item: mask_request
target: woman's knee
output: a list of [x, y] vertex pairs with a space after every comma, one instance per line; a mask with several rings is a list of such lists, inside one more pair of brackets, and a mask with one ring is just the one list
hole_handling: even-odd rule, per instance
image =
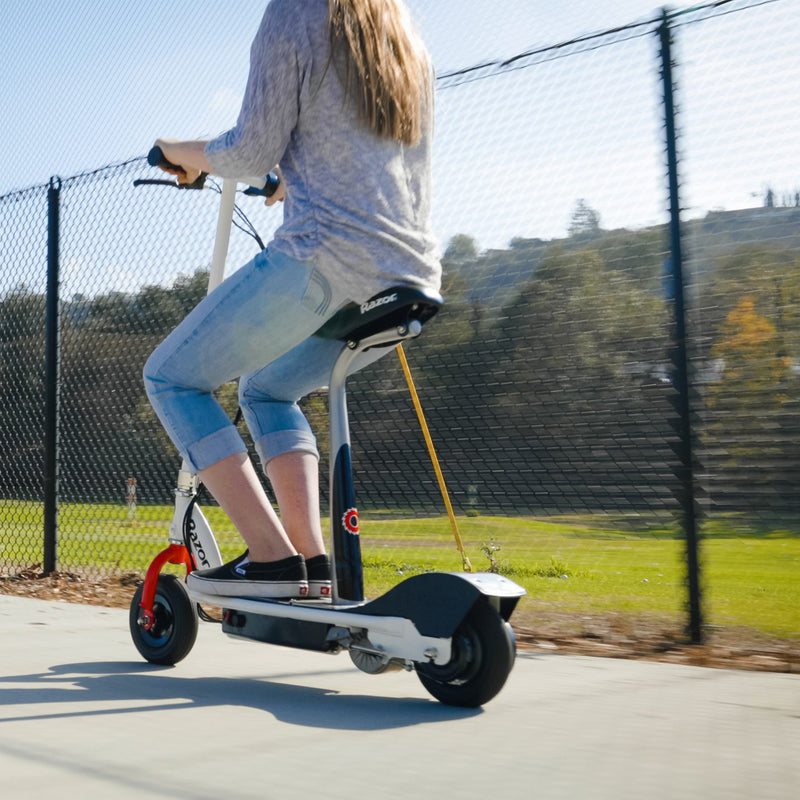
[[163, 382], [158, 379], [157, 374], [156, 360], [155, 358], [156, 352], [153, 352], [144, 364], [142, 372], [142, 377], [146, 393], [152, 404], [154, 396], [157, 394], [158, 386]]
[[244, 411], [257, 407], [261, 407], [271, 404], [291, 404], [295, 400], [290, 400], [272, 395], [274, 394], [262, 385], [257, 385], [250, 381], [248, 376], [242, 376], [239, 381], [238, 392], [238, 396], [239, 404]]

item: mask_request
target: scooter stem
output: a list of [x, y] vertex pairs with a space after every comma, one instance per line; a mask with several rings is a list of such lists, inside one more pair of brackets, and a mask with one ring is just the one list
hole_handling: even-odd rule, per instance
[[208, 294], [221, 284], [224, 278], [226, 261], [234, 212], [237, 181], [233, 179], [227, 178], [223, 180], [221, 200], [218, 217], [215, 243], [209, 277]]

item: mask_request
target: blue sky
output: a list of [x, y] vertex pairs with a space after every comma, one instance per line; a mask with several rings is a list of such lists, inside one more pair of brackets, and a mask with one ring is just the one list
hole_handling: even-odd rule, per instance
[[[143, 154], [158, 135], [197, 136], [216, 134], [234, 122], [247, 72], [248, 45], [264, 10], [264, 0], [175, 0], [171, 2], [107, 0], [4, 0], [0, 59], [0, 194]], [[652, 224], [663, 218], [662, 159], [655, 41], [650, 37], [442, 92], [437, 104], [437, 224], [442, 240], [459, 231], [471, 232], [482, 246], [502, 246], [514, 235], [550, 237], [563, 233], [577, 198], [586, 198], [608, 227]], [[684, 70], [685, 153], [695, 179], [685, 180], [689, 207], [696, 215], [712, 207], [740, 207], [770, 183], [790, 191], [800, 184], [796, 144], [800, 79], [795, 43], [800, 40], [800, 20], [796, 0], [781, 0], [687, 28], [677, 51]], [[408, 0], [440, 73], [656, 16], [661, 12], [653, 0], [435, 0]], [[765, 130], [776, 139], [764, 147]], [[672, 10], [695, 5], [679, 1]]]
[[[121, 0], [38, 0], [4, 0], [0, 57], [0, 107], [13, 113], [3, 113], [0, 152], [0, 192], [45, 181], [52, 173], [67, 174], [145, 152], [151, 139], [171, 131], [180, 136], [215, 132], [227, 126], [235, 115], [246, 75], [249, 44], [265, 7], [264, 0], [228, 0], [224, 3], [190, 0], [125, 2]], [[607, 28], [653, 14], [653, 0], [621, 0], [603, 4], [574, 0], [531, 2], [524, 0], [436, 0], [413, 0], [409, 3], [441, 72], [516, 53], [533, 45], [554, 43], [581, 33]]]

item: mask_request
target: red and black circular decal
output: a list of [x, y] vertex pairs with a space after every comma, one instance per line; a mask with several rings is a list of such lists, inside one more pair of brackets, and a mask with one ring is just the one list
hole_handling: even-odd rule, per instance
[[359, 534], [359, 518], [357, 508], [349, 508], [344, 514], [342, 520], [342, 524], [347, 531], [353, 534]]

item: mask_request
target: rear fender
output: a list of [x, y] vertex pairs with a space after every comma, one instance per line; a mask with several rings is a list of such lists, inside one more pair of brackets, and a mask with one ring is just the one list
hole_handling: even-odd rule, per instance
[[450, 638], [480, 597], [485, 597], [498, 610], [504, 620], [508, 621], [520, 597], [526, 593], [524, 588], [503, 576], [491, 573], [438, 573], [434, 572], [414, 576], [405, 580], [380, 597], [351, 611], [369, 616], [402, 617], [411, 620], [421, 635], [438, 638]]

